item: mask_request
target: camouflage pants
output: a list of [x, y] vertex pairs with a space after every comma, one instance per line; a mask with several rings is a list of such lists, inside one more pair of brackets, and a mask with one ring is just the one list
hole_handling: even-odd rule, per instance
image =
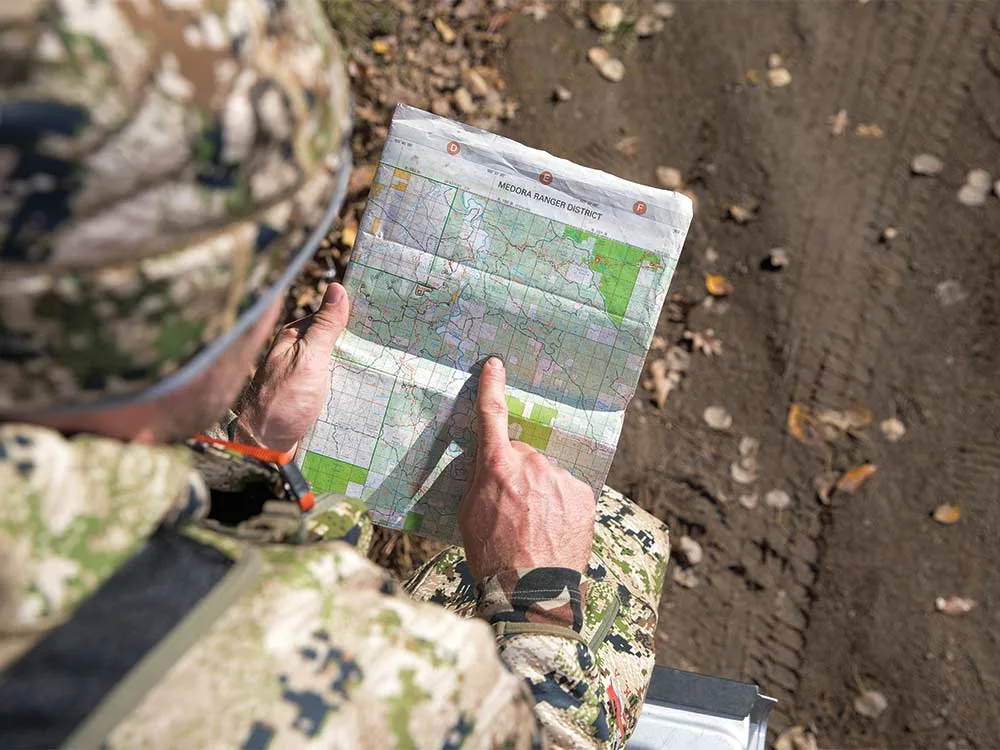
[[[583, 634], [597, 659], [610, 677], [622, 709], [625, 737], [630, 735], [640, 712], [654, 664], [654, 641], [658, 608], [669, 552], [667, 531], [661, 522], [612, 489], [605, 487], [598, 501], [592, 554], [585, 578], [586, 598]], [[462, 548], [452, 547], [435, 556], [415, 572], [405, 584], [406, 590], [416, 599], [438, 603], [464, 616], [471, 616], [475, 613], [477, 592]]]

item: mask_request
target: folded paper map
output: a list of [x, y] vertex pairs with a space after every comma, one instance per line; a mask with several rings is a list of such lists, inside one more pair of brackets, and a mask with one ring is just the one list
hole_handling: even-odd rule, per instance
[[605, 480], [693, 211], [688, 197], [632, 183], [401, 104], [396, 110], [344, 281], [352, 303], [350, 322], [333, 355], [328, 403], [299, 453], [303, 471], [317, 491], [333, 491], [364, 499], [375, 523], [459, 542], [455, 510], [472, 474], [476, 438], [473, 417], [478, 368], [491, 354], [502, 356], [507, 369], [510, 438], [526, 442], [599, 491]]

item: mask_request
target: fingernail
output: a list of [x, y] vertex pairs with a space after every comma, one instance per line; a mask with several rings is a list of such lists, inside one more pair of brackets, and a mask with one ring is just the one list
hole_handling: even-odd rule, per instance
[[505, 365], [502, 358], [498, 355], [491, 355], [487, 361], [487, 364], [495, 368], [504, 369]]
[[340, 303], [345, 294], [344, 289], [339, 283], [334, 282], [329, 285], [326, 291], [324, 299], [324, 303], [332, 305], [336, 305]]

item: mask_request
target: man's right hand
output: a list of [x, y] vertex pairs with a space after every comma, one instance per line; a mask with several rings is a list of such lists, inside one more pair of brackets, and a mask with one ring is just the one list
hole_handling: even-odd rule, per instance
[[542, 454], [524, 443], [508, 440], [508, 412], [505, 395], [506, 375], [502, 361], [495, 357], [486, 361], [481, 374], [477, 401], [478, 441], [475, 476], [458, 509], [458, 520], [471, 573], [477, 581], [505, 570], [546, 567], [569, 568], [583, 573], [587, 567], [593, 539], [596, 501], [592, 489], [565, 470], [555, 466]]

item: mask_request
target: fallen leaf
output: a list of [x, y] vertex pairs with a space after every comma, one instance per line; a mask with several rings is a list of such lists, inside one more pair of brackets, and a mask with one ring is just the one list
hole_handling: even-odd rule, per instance
[[621, 139], [616, 143], [615, 148], [618, 152], [627, 158], [635, 158], [638, 154], [638, 150], [639, 136], [628, 136]]
[[826, 471], [814, 478], [814, 486], [816, 490], [818, 498], [823, 505], [830, 505], [839, 475], [836, 471]]
[[950, 616], [962, 616], [967, 614], [977, 605], [976, 601], [970, 598], [957, 596], [950, 596], [946, 597], [938, 597], [935, 601], [935, 609], [944, 614]]
[[905, 434], [906, 428], [903, 422], [897, 418], [893, 417], [882, 421], [880, 424], [880, 429], [883, 435], [888, 442], [893, 443], [901, 439]]
[[778, 247], [770, 249], [766, 262], [767, 268], [771, 270], [780, 270], [786, 267], [790, 261], [789, 252], [784, 248]]
[[[864, 404], [854, 403], [844, 410], [824, 409], [817, 412], [815, 416], [822, 424], [830, 426], [840, 433], [863, 429], [871, 424], [874, 417], [871, 408]], [[840, 435], [834, 434], [828, 439], [835, 439]]]
[[674, 567], [671, 576], [673, 581], [682, 587], [690, 589], [696, 587], [699, 581], [693, 570]]
[[723, 348], [721, 340], [716, 336], [713, 329], [710, 328], [703, 331], [686, 331], [683, 335], [684, 339], [691, 342], [692, 351], [699, 352], [708, 357], [719, 356], [723, 353]]
[[760, 443], [756, 438], [749, 436], [743, 436], [738, 445], [738, 449], [739, 455], [743, 458], [755, 458], [759, 455]]
[[818, 750], [818, 744], [816, 736], [809, 728], [800, 725], [796, 725], [787, 729], [778, 736], [774, 745], [774, 750]]
[[884, 228], [880, 234], [880, 241], [884, 243], [890, 243], [898, 237], [899, 231], [896, 227], [889, 226]]
[[666, 360], [661, 359], [653, 362], [649, 367], [650, 377], [645, 385], [647, 389], [652, 391], [654, 402], [658, 408], [663, 408], [671, 391], [679, 385], [681, 374], [668, 368]]
[[992, 182], [992, 178], [989, 172], [983, 169], [975, 168], [968, 172], [966, 178], [966, 184], [967, 184], [982, 191], [984, 194], [989, 192]]
[[779, 511], [786, 509], [791, 505], [791, 498], [789, 494], [783, 490], [778, 489], [774, 489], [766, 493], [764, 500], [766, 506]]
[[792, 403], [787, 416], [787, 428], [792, 436], [804, 444], [812, 446], [818, 446], [823, 444], [825, 440], [821, 425], [811, 411], [805, 406], [799, 403]]
[[734, 290], [733, 286], [724, 276], [717, 274], [706, 274], [705, 279], [705, 287], [707, 292], [711, 295], [717, 297], [722, 297], [731, 295]]
[[682, 173], [677, 168], [662, 166], [658, 166], [655, 171], [657, 179], [661, 186], [670, 190], [680, 190], [683, 186], [683, 182]]
[[434, 25], [443, 42], [446, 44], [453, 44], [457, 38], [457, 34], [442, 18], [438, 17], [434, 19]]
[[957, 504], [942, 504], [937, 507], [932, 514], [933, 520], [943, 525], [950, 525], [954, 524], [960, 519], [961, 515], [960, 509]]
[[553, 92], [553, 99], [558, 102], [562, 102], [569, 101], [572, 97], [572, 92], [566, 87], [562, 85], [557, 85]]
[[637, 19], [634, 30], [638, 38], [647, 38], [660, 32], [664, 29], [665, 25], [663, 20], [655, 15], [647, 14], [643, 14]]
[[878, 124], [870, 123], [868, 124], [859, 124], [856, 128], [856, 136], [863, 138], [881, 138], [885, 135], [883, 129]]
[[678, 540], [676, 547], [679, 557], [689, 566], [697, 565], [703, 558], [703, 551], [701, 545], [695, 540], [690, 537], [685, 535]]
[[756, 481], [758, 474], [756, 468], [756, 462], [748, 459], [742, 459], [744, 460], [732, 462], [730, 466], [730, 472], [732, 480], [740, 484], [751, 484]]
[[869, 463], [858, 466], [844, 473], [837, 481], [834, 489], [838, 492], [843, 492], [847, 494], [852, 494], [858, 490], [869, 478], [877, 472], [877, 466]]
[[834, 115], [830, 117], [831, 133], [834, 137], [842, 136], [846, 129], [848, 122], [847, 110], [842, 108]]
[[951, 279], [943, 281], [937, 284], [935, 292], [941, 305], [947, 307], [953, 306], [962, 302], [968, 298], [968, 292], [966, 292], [959, 281]]
[[882, 715], [888, 709], [888, 702], [883, 693], [875, 690], [865, 690], [856, 696], [853, 704], [856, 712], [864, 717], [875, 719]]
[[748, 69], [745, 74], [745, 78], [748, 83], [754, 86], [759, 85], [760, 81], [760, 75], [758, 69]]
[[986, 201], [988, 191], [984, 191], [977, 186], [967, 183], [961, 187], [957, 195], [958, 201], [965, 206], [974, 207], [983, 205]]
[[779, 67], [767, 70], [767, 78], [770, 86], [778, 88], [790, 85], [792, 78], [790, 71], [783, 67]]
[[653, 13], [658, 17], [664, 19], [670, 19], [676, 14], [676, 8], [673, 2], [655, 2], [652, 8]]
[[911, 161], [910, 167], [911, 171], [914, 175], [925, 176], [934, 176], [940, 173], [944, 169], [944, 164], [943, 160], [932, 154], [922, 153], [915, 156]]
[[650, 351], [662, 351], [667, 349], [668, 343], [666, 339], [655, 334], [652, 338], [650, 346]]
[[733, 419], [731, 414], [722, 406], [708, 406], [703, 413], [703, 419], [710, 428], [719, 431], [727, 431], [732, 425]]
[[678, 373], [682, 373], [687, 371], [690, 365], [691, 358], [690, 354], [679, 346], [672, 346], [667, 351], [665, 355], [665, 361], [670, 370]]
[[389, 42], [385, 38], [374, 39], [371, 46], [374, 53], [383, 56], [387, 55], [391, 49]]
[[356, 240], [358, 231], [357, 227], [351, 226], [345, 226], [342, 232], [341, 241], [343, 245], [348, 248], [353, 248]]
[[742, 206], [733, 204], [727, 207], [727, 217], [739, 225], [744, 225], [754, 220], [755, 216], [754, 211]]
[[589, 17], [594, 26], [601, 31], [614, 31], [619, 27], [624, 19], [624, 12], [621, 7], [614, 3], [609, 2], [605, 2], [595, 8], [590, 12]]

